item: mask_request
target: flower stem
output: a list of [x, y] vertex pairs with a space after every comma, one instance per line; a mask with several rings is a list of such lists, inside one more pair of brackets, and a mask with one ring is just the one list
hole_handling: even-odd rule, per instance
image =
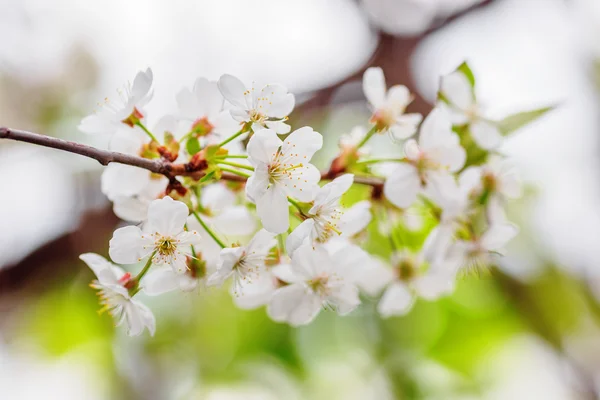
[[156, 250], [149, 256], [148, 260], [143, 268], [132, 280], [135, 284], [133, 291], [130, 296], [132, 297], [141, 290], [139, 283], [148, 271], [152, 265], [153, 258], [158, 250]]
[[233, 167], [254, 171], [254, 169], [253, 167], [237, 163], [224, 160], [218, 160], [217, 162], [220, 164], [228, 165]]
[[231, 168], [226, 167], [222, 166], [219, 166], [219, 167], [222, 171], [229, 172], [233, 174], [247, 178], [251, 177], [250, 176], [248, 173]]
[[229, 159], [233, 158], [240, 159], [247, 159], [248, 156], [246, 155], [232, 155], [226, 154], [228, 155], [224, 155], [216, 156], [215, 159]]
[[194, 211], [192, 213], [196, 219], [205, 230], [220, 247], [223, 248], [227, 247], [224, 242], [219, 239], [216, 235], [208, 226], [202, 219], [198, 214], [198, 213]]
[[372, 136], [376, 133], [377, 133], [377, 126], [373, 126], [367, 133], [365, 136], [359, 143], [356, 147], [358, 149], [360, 149], [363, 145], [367, 143]]
[[371, 164], [383, 162], [404, 162], [407, 160], [404, 158], [380, 158], [378, 159], [373, 159], [358, 161], [354, 164]]
[[160, 143], [157, 139], [141, 121], [139, 121], [135, 124], [139, 127], [154, 141], [158, 143]]
[[305, 214], [302, 209], [301, 204], [300, 206], [299, 202], [294, 199], [290, 197], [288, 197], [288, 199], [289, 203], [293, 205], [299, 212], [302, 216], [305, 216]]
[[218, 147], [222, 147], [228, 143], [232, 141], [247, 131], [249, 126], [247, 125], [249, 124], [244, 124], [244, 125], [241, 130], [229, 137], [219, 144], [218, 143]]

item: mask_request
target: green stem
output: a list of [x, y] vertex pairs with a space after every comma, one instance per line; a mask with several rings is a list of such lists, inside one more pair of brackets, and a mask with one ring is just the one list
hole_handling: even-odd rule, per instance
[[229, 137], [219, 144], [218, 143], [218, 147], [222, 147], [228, 143], [235, 139], [244, 133], [248, 130], [248, 124], [244, 124], [244, 125], [241, 130]]
[[226, 154], [228, 155], [224, 155], [216, 156], [215, 159], [229, 159], [233, 158], [240, 159], [246, 159], [249, 157], [246, 155], [232, 155]]
[[247, 178], [249, 178], [251, 175], [242, 171], [237, 170], [235, 169], [222, 166], [219, 166], [219, 167], [222, 171], [229, 172], [233, 174]]
[[227, 165], [238, 168], [254, 171], [254, 169], [253, 167], [237, 163], [224, 160], [217, 160], [218, 163], [221, 164]]
[[404, 158], [399, 158], [401, 159], [395, 158], [381, 158], [377, 159], [373, 159], [358, 161], [354, 164], [372, 164], [382, 162], [404, 162], [407, 160]]
[[356, 148], [358, 149], [360, 148], [369, 141], [370, 138], [376, 133], [377, 133], [377, 127], [375, 126], [373, 126], [367, 133], [365, 136], [357, 146]]
[[205, 230], [220, 247], [223, 248], [227, 247], [224, 242], [219, 239], [216, 235], [201, 218], [196, 212], [192, 212], [192, 213], [196, 219]]
[[303, 211], [301, 206], [298, 201], [290, 197], [288, 197], [288, 199], [289, 203], [293, 205], [300, 213], [303, 217], [305, 215], [304, 211]]
[[141, 121], [139, 121], [135, 124], [139, 127], [143, 130], [144, 130], [147, 135], [154, 141], [158, 143], [160, 143], [157, 139], [149, 130]]
[[153, 258], [157, 252], [159, 250], [155, 250], [150, 256], [148, 260], [143, 268], [131, 281], [135, 282], [135, 285], [130, 295], [132, 297], [136, 294], [142, 289], [139, 285], [139, 284], [141, 280], [145, 275], [148, 271], [152, 265]]

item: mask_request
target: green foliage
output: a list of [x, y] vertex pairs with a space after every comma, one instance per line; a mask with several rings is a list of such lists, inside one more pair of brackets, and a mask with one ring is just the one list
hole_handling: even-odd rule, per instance
[[194, 137], [192, 137], [187, 140], [186, 145], [186, 150], [190, 155], [194, 155], [198, 153], [201, 149], [200, 144], [198, 138]]
[[501, 133], [506, 136], [525, 126], [534, 122], [556, 108], [556, 106], [550, 106], [538, 109], [519, 113], [511, 115], [498, 122], [498, 126]]

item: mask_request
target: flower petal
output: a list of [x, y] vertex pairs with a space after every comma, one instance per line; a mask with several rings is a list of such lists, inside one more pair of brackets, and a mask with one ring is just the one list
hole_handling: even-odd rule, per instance
[[387, 318], [396, 315], [405, 315], [412, 307], [414, 303], [414, 297], [406, 285], [400, 282], [397, 282], [390, 285], [383, 295], [379, 303], [377, 308], [382, 317]]
[[100, 255], [93, 253], [84, 253], [78, 257], [87, 264], [97, 277], [99, 282], [103, 284], [108, 284], [119, 285], [119, 279], [126, 273], [121, 268], [113, 264]]
[[286, 240], [286, 251], [289, 256], [293, 257], [294, 252], [308, 239], [311, 232], [314, 227], [314, 220], [310, 218], [305, 220], [292, 231], [288, 236]]
[[267, 309], [268, 314], [274, 321], [281, 322], [285, 321], [294, 326], [304, 325], [309, 323], [317, 316], [321, 309], [321, 298], [310, 291], [302, 284], [292, 284], [279, 289], [274, 293]]
[[518, 234], [519, 228], [514, 224], [507, 222], [497, 222], [492, 225], [481, 237], [480, 241], [483, 248], [490, 251], [495, 251], [500, 250], [513, 238]]
[[256, 231], [257, 223], [256, 219], [245, 206], [234, 206], [226, 209], [219, 215], [213, 218], [213, 223], [216, 229], [226, 235], [242, 236], [249, 235]]
[[137, 100], [140, 100], [146, 96], [150, 90], [153, 80], [153, 73], [151, 69], [147, 67], [146, 71], [142, 71], [138, 72], [134, 80], [131, 91], [132, 96]]
[[217, 84], [220, 91], [224, 98], [233, 105], [242, 109], [247, 109], [245, 97], [247, 90], [244, 84], [237, 78], [233, 76], [228, 74], [223, 74], [220, 78]]
[[399, 163], [393, 173], [386, 181], [384, 185], [384, 194], [391, 203], [400, 208], [406, 208], [412, 205], [415, 201], [420, 190], [421, 185], [417, 170], [414, 166], [404, 163]]
[[382, 69], [378, 67], [371, 67], [366, 70], [363, 76], [363, 91], [370, 104], [376, 109], [380, 108], [385, 103], [386, 87], [384, 74]]
[[273, 233], [277, 234], [285, 232], [289, 226], [289, 207], [287, 197], [284, 191], [276, 184], [270, 186], [262, 196], [256, 200], [256, 207], [257, 213], [265, 229]]
[[491, 150], [499, 147], [502, 142], [503, 138], [497, 126], [490, 122], [480, 119], [479, 119], [470, 125], [470, 131], [473, 139], [479, 147], [485, 150]]
[[368, 225], [372, 219], [371, 204], [367, 199], [354, 204], [350, 209], [347, 209], [341, 217], [338, 225], [343, 237], [351, 237], [363, 231]]
[[144, 292], [145, 293], [150, 296], [155, 296], [179, 289], [179, 275], [175, 273], [171, 267], [165, 266], [157, 267], [151, 270], [142, 280], [141, 285]]
[[258, 163], [270, 164], [275, 157], [279, 148], [283, 142], [279, 139], [274, 131], [270, 129], [261, 129], [256, 131], [249, 141], [247, 149], [250, 162], [254, 165]]
[[286, 155], [293, 158], [290, 162], [308, 163], [311, 159], [316, 151], [321, 150], [323, 143], [323, 138], [321, 134], [313, 130], [311, 127], [305, 126], [294, 131], [284, 140], [281, 146], [281, 150], [282, 156]]
[[122, 264], [133, 264], [138, 262], [152, 253], [153, 249], [153, 240], [147, 236], [144, 236], [139, 227], [135, 226], [129, 226], [120, 228], [115, 231], [109, 243], [109, 255], [113, 261]]
[[148, 230], [151, 232], [157, 232], [164, 236], [173, 236], [182, 232], [189, 213], [188, 207], [182, 202], [173, 200], [171, 197], [166, 196], [166, 197], [152, 201], [149, 206], [148, 211]]
[[137, 195], [148, 185], [151, 177], [149, 172], [144, 169], [127, 165], [111, 163], [104, 170], [101, 177], [101, 190], [111, 201], [118, 197], [125, 197]]
[[443, 94], [450, 102], [453, 105], [463, 110], [469, 109], [473, 104], [475, 100], [473, 94], [473, 89], [467, 77], [461, 71], [455, 71], [453, 73], [443, 76], [440, 83], [440, 90]]

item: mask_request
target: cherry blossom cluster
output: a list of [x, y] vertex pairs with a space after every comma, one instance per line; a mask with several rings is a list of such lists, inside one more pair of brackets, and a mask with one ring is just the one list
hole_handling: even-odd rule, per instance
[[[132, 224], [116, 229], [108, 246], [111, 262], [96, 254], [84, 254], [80, 257], [97, 275], [91, 286], [98, 291], [102, 306], [132, 335], [155, 331], [155, 319], [150, 309], [137, 299], [138, 293], [154, 296], [173, 291], [207, 290], [212, 286], [228, 285], [235, 304], [245, 310], [265, 306], [270, 319], [296, 326], [310, 323], [324, 308], [345, 316], [365, 301], [377, 301], [377, 311], [384, 317], [407, 314], [418, 296], [430, 301], [451, 293], [461, 272], [491, 266], [504, 246], [519, 232], [516, 226], [505, 219], [505, 202], [520, 195], [520, 184], [514, 169], [497, 151], [506, 133], [501, 123], [487, 118], [476, 100], [474, 76], [466, 63], [441, 79], [437, 104], [428, 116], [405, 112], [413, 99], [405, 85], [387, 87], [382, 69], [370, 67], [363, 76], [363, 90], [372, 114], [367, 127], [357, 127], [339, 140], [339, 152], [326, 172], [319, 171], [310, 161], [323, 144], [322, 134], [307, 126], [292, 130], [287, 120], [295, 105], [295, 98], [282, 84], [253, 84], [248, 87], [233, 75], [223, 75], [216, 83], [203, 78], [177, 93], [178, 112], [163, 117], [149, 129], [145, 107], [152, 98], [152, 70], [140, 71], [131, 85], [118, 92], [118, 98], [105, 100], [98, 111], [80, 122], [83, 133], [109, 135], [109, 150], [184, 165], [188, 174], [165, 176], [131, 165], [109, 164], [101, 176], [102, 192], [113, 202], [115, 215]], [[373, 159], [366, 145], [374, 135], [386, 135], [398, 149], [398, 158]], [[135, 275], [121, 267], [139, 269]]]

